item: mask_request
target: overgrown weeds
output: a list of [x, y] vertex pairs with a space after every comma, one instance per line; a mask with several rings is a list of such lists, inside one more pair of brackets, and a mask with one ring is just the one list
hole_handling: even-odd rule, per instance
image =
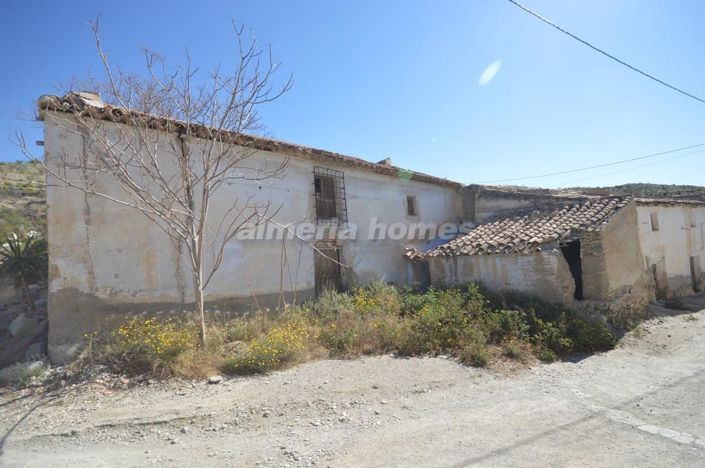
[[284, 312], [261, 312], [242, 316], [211, 326], [209, 343], [206, 349], [198, 349], [196, 327], [185, 322], [132, 319], [100, 339], [93, 339], [89, 348], [92, 359], [105, 362], [121, 372], [150, 374], [161, 377], [170, 376], [199, 377], [219, 372], [230, 374], [262, 373], [321, 357], [349, 358], [364, 355], [392, 353], [405, 356], [448, 355], [467, 365], [486, 366], [496, 358], [513, 360], [525, 364], [536, 358], [548, 362], [577, 353], [589, 353], [611, 349], [616, 339], [604, 325], [577, 317], [562, 307], [525, 297], [503, 297], [501, 301], [482, 292], [478, 286], [472, 285], [465, 289], [429, 290], [420, 294], [379, 283], [345, 293], [327, 291], [316, 301], [296, 306], [288, 306]]

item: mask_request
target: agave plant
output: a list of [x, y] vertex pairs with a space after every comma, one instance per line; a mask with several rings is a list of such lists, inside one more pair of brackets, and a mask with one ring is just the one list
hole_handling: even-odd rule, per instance
[[32, 310], [36, 310], [35, 304], [29, 291], [29, 285], [46, 279], [48, 259], [46, 241], [42, 235], [35, 231], [31, 231], [25, 236], [19, 236], [15, 233], [8, 236], [7, 241], [0, 246], [0, 276], [10, 278], [15, 286], [22, 289], [28, 304]]

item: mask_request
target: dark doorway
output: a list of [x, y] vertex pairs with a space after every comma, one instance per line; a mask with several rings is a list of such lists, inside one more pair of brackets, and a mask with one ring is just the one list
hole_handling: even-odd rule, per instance
[[655, 295], [656, 299], [661, 300], [667, 299], [669, 292], [668, 278], [665, 269], [665, 257], [661, 257], [658, 261], [658, 263], [651, 264], [651, 268], [654, 281], [655, 289]]
[[568, 264], [570, 271], [575, 283], [574, 299], [579, 300], [583, 300], [583, 284], [582, 280], [581, 249], [579, 240], [576, 240], [568, 242], [561, 245], [561, 251]]
[[694, 292], [699, 292], [700, 266], [699, 257], [695, 257], [691, 256], [690, 259], [690, 268], [691, 272], [692, 288]]
[[314, 251], [314, 269], [315, 291], [316, 296], [318, 296], [327, 289], [340, 290], [342, 286], [341, 275], [339, 251], [337, 247], [317, 247], [318, 251]]
[[419, 260], [411, 262], [412, 274], [412, 284], [414, 289], [418, 291], [422, 291], [426, 289], [430, 286], [431, 279], [430, 278], [430, 270], [429, 263], [424, 260]]

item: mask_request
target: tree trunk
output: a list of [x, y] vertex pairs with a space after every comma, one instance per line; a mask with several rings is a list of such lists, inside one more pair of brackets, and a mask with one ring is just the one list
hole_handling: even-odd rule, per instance
[[206, 325], [205, 316], [204, 297], [203, 290], [201, 289], [199, 281], [196, 278], [194, 281], [194, 289], [196, 309], [199, 319], [199, 344], [201, 348], [205, 348], [206, 344]]

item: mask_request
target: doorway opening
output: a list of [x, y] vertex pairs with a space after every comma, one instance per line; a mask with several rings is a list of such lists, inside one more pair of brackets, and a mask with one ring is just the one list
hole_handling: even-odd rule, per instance
[[657, 262], [651, 265], [651, 269], [655, 288], [655, 298], [659, 300], [664, 300], [668, 298], [669, 294], [668, 276], [667, 276], [665, 268], [665, 257], [661, 257]]
[[700, 292], [699, 282], [700, 284], [700, 258], [692, 256], [690, 258], [690, 266], [692, 286], [693, 292]]
[[570, 271], [575, 283], [574, 299], [579, 300], [583, 300], [583, 283], [582, 276], [581, 251], [580, 240], [574, 240], [561, 244], [561, 251], [568, 264]]
[[338, 291], [342, 289], [339, 248], [326, 246], [324, 247], [318, 246], [314, 254], [314, 270], [315, 292], [317, 298], [323, 291], [332, 289]]
[[412, 283], [414, 290], [420, 291], [424, 291], [429, 287], [431, 282], [430, 273], [430, 267], [427, 261], [420, 260], [411, 262], [412, 278]]

